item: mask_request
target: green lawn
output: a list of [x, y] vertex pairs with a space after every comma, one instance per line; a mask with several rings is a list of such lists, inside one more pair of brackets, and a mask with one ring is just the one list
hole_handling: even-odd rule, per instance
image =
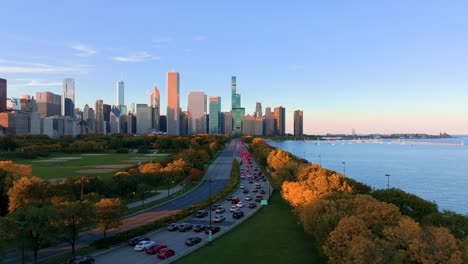
[[[131, 153], [127, 154], [105, 153], [100, 155], [75, 153], [77, 154], [53, 153], [49, 157], [33, 159], [12, 159], [16, 163], [23, 164], [32, 166], [32, 173], [36, 176], [49, 179], [58, 178], [64, 178], [74, 176], [92, 175], [95, 176], [110, 176], [114, 174], [116, 170], [112, 172], [104, 173], [82, 173], [77, 171], [85, 169], [94, 169], [100, 165], [127, 164], [130, 166], [138, 163], [138, 160], [131, 160], [137, 158], [150, 158], [154, 161], [159, 161], [165, 158], [168, 154], [162, 154], [155, 156], [145, 156], [145, 154], [139, 154]], [[76, 159], [65, 159], [67, 158], [78, 158]], [[43, 161], [52, 161], [50, 162], [41, 162]]]
[[219, 263], [227, 264], [252, 263], [292, 263], [296, 264], [307, 263], [326, 263], [326, 260], [320, 257], [311, 240], [304, 232], [302, 226], [299, 225], [289, 206], [283, 201], [278, 192], [275, 191], [268, 206], [249, 219], [218, 239], [214, 240], [212, 245], [207, 245], [175, 262], [176, 264]]

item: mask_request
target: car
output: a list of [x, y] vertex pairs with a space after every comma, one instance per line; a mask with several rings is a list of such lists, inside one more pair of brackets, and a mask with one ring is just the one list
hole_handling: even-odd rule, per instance
[[265, 194], [265, 191], [263, 189], [258, 192], [261, 194]]
[[66, 261], [64, 264], [93, 264], [95, 261], [94, 257], [90, 256], [76, 256]]
[[267, 181], [266, 178], [263, 178], [262, 181], [265, 182]]
[[257, 195], [255, 199], [256, 202], [261, 202], [262, 199], [263, 201], [263, 196], [261, 195]]
[[131, 239], [128, 243], [129, 245], [134, 247], [137, 244], [142, 241], [149, 241], [150, 239], [146, 237], [138, 237]]
[[211, 206], [211, 210], [214, 211], [220, 206], [222, 205], [220, 204], [214, 204]]
[[239, 198], [235, 197], [234, 196], [231, 200], [232, 205], [233, 204], [237, 204], [240, 200]]
[[250, 195], [246, 195], [245, 198], [246, 201], [248, 201], [252, 200], [252, 197]]
[[218, 206], [218, 208], [214, 211], [217, 213], [221, 213], [225, 212], [225, 208], [222, 206]]
[[257, 193], [258, 191], [258, 189], [253, 189], [252, 192]]
[[232, 213], [239, 208], [235, 205], [233, 205], [232, 207], [231, 205], [230, 212]]
[[240, 201], [241, 202], [239, 202], [235, 205], [239, 208], [240, 208], [244, 207], [244, 203]]
[[149, 254], [154, 254], [158, 253], [161, 249], [166, 248], [167, 248], [167, 245], [163, 244], [157, 245], [159, 244], [155, 244], [146, 249], [146, 253]]
[[185, 232], [191, 230], [193, 228], [193, 224], [187, 223], [181, 223], [183, 224], [179, 224], [178, 229], [181, 232]]
[[194, 224], [193, 231], [196, 232], [201, 232], [205, 230], [206, 230], [207, 226], [200, 224], [196, 224], [195, 226]]
[[230, 195], [226, 197], [226, 201], [231, 201], [232, 197], [231, 195]]
[[240, 189], [244, 189], [245, 188], [244, 184], [240, 184]]
[[136, 246], [135, 244], [134, 250], [137, 251], [141, 251], [145, 250], [150, 247], [154, 245], [156, 243], [153, 241], [143, 241], [139, 242]]
[[243, 191], [244, 195], [245, 193], [249, 193], [249, 190], [248, 189], [244, 189]]
[[225, 220], [225, 217], [222, 215], [216, 215], [214, 218], [214, 222], [217, 223], [219, 223]]
[[249, 203], [248, 208], [256, 208], [257, 206], [257, 204], [255, 203]]
[[200, 237], [189, 237], [185, 242], [186, 245], [188, 246], [192, 246], [201, 242], [202, 240], [202, 238]]
[[206, 210], [198, 210], [195, 214], [196, 217], [198, 218], [202, 218], [208, 215], [208, 211]]
[[157, 257], [161, 259], [165, 259], [174, 255], [175, 255], [175, 251], [173, 249], [167, 248], [163, 248], [165, 249], [160, 250], [157, 255]]
[[232, 217], [235, 219], [238, 219], [243, 217], [244, 216], [244, 212], [243, 211], [239, 211], [234, 213], [233, 213]]
[[257, 184], [256, 189], [262, 189], [262, 188], [259, 184], [258, 186]]
[[231, 212], [234, 213], [241, 211], [240, 210], [240, 208], [236, 207], [236, 209]]
[[178, 230], [178, 228], [179, 224], [177, 223], [172, 223], [168, 225], [167, 229], [170, 231], [174, 231]]
[[210, 234], [209, 233], [211, 229], [211, 233], [214, 234], [220, 231], [220, 227], [218, 226], [213, 225], [213, 227], [212, 225], [210, 230], [209, 226], [205, 231], [206, 234]]

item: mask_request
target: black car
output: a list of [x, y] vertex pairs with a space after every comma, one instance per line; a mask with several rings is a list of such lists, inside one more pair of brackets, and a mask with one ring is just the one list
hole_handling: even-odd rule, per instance
[[186, 245], [188, 246], [192, 246], [201, 242], [202, 240], [202, 238], [198, 237], [189, 237], [185, 242]]
[[150, 239], [146, 237], [137, 237], [132, 239], [127, 243], [131, 246], [134, 246], [143, 241], [150, 241]]
[[200, 224], [196, 224], [195, 226], [194, 224], [193, 231], [196, 232], [201, 232], [207, 229], [207, 226]]
[[244, 212], [242, 211], [236, 211], [238, 212], [234, 212], [232, 215], [233, 218], [235, 219], [239, 219], [243, 217], [244, 216]]
[[[218, 226], [213, 226], [215, 225], [211, 226], [211, 233], [214, 234], [220, 231], [220, 227]], [[208, 227], [205, 231], [206, 234], [210, 234], [209, 233], [210, 228]]]
[[70, 259], [65, 262], [65, 264], [92, 264], [96, 261], [95, 260], [93, 257], [89, 256], [75, 256], [75, 257]]
[[195, 215], [197, 218], [202, 218], [208, 215], [208, 211], [206, 210], [200, 210], [196, 212]]
[[175, 223], [170, 223], [172, 224], [168, 225], [167, 229], [170, 231], [174, 231], [178, 230], [179, 224]]
[[183, 223], [178, 225], [178, 230], [181, 232], [185, 232], [191, 230], [193, 227], [193, 225], [189, 223]]

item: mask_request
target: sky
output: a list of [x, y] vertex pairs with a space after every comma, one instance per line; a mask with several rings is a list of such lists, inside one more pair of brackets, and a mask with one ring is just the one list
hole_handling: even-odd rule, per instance
[[389, 133], [468, 134], [468, 1], [389, 1], [202, 1], [12, 1], [0, 0], [0, 78], [8, 79], [8, 97], [18, 97], [22, 94], [34, 95], [39, 91], [50, 91], [61, 95], [63, 78], [75, 78], [76, 106], [82, 109], [85, 104], [94, 105], [95, 100], [101, 99], [108, 104], [116, 104], [116, 81], [125, 81], [125, 103], [149, 103], [148, 91], [155, 85], [159, 88], [161, 96], [161, 113], [166, 114], [166, 71], [177, 70], [180, 75], [180, 105], [186, 111], [189, 91], [203, 91], [209, 96], [221, 96], [222, 111], [230, 110], [230, 76], [237, 75], [237, 90], [248, 115], [255, 112], [255, 102], [262, 102], [262, 108], [280, 106], [286, 107], [286, 131], [293, 133], [293, 110], [304, 110], [304, 134], [350, 133], [354, 127], [357, 134]]

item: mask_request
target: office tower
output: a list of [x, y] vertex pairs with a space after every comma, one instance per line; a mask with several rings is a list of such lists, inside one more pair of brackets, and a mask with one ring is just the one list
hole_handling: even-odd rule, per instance
[[111, 105], [105, 104], [103, 104], [103, 108], [104, 122], [104, 134], [106, 134], [110, 133], [110, 119]]
[[156, 85], [155, 85], [151, 91], [150, 96], [150, 105], [152, 108], [152, 127], [155, 131], [159, 131], [160, 129], [159, 121], [160, 115], [160, 94], [158, 89]]
[[83, 121], [87, 122], [86, 121], [88, 120], [89, 116], [89, 108], [88, 104], [85, 104], [84, 108], [83, 109]]
[[136, 134], [137, 123], [137, 119], [135, 115], [136, 114], [130, 113], [127, 116], [127, 133], [130, 134]]
[[275, 135], [284, 136], [285, 134], [285, 108], [281, 107], [283, 106], [279, 106], [274, 108], [274, 112], [275, 128]]
[[120, 110], [117, 106], [113, 105], [110, 111], [110, 122], [109, 120], [110, 126], [110, 133], [112, 134], [116, 134], [120, 133], [120, 114], [121, 116]]
[[129, 112], [133, 114], [137, 113], [136, 112], [136, 105], [133, 101], [130, 105], [130, 107]]
[[94, 105], [96, 125], [95, 133], [98, 134], [105, 134], [105, 126], [104, 117], [103, 100], [99, 100], [101, 99], [95, 101], [95, 107]]
[[61, 113], [61, 104], [62, 100], [60, 95], [54, 94], [50, 92], [36, 92], [36, 97], [35, 97], [37, 104], [38, 111], [40, 115], [41, 118], [44, 118], [48, 116], [60, 115]]
[[21, 109], [21, 99], [16, 97], [10, 97], [12, 98], [7, 98], [6, 109], [10, 109], [14, 111], [20, 111]]
[[180, 111], [180, 135], [188, 135], [189, 133], [189, 112], [187, 111]]
[[263, 132], [263, 118], [261, 117], [257, 117], [249, 115], [248, 115], [244, 117], [243, 122], [243, 127], [242, 133], [243, 135], [262, 136]]
[[4, 112], [6, 111], [7, 95], [7, 80], [5, 79], [1, 79], [0, 77], [0, 112]]
[[274, 117], [271, 111], [271, 109], [270, 107], [266, 107], [265, 110], [265, 116], [264, 135], [266, 136], [270, 136], [274, 135], [275, 131], [275, 124]]
[[145, 104], [137, 104], [136, 107], [137, 107], [136, 112], [136, 134], [137, 134], [141, 135], [146, 134], [151, 130], [152, 126], [152, 119], [151, 121], [152, 115], [152, 108]]
[[28, 114], [20, 111], [17, 111], [13, 112], [1, 112], [0, 115], [0, 128], [4, 130], [1, 132], [5, 135], [21, 135], [28, 134], [29, 122]]
[[295, 110], [297, 111], [294, 111], [294, 136], [297, 137], [303, 136], [303, 111], [299, 110]]
[[206, 96], [204, 92], [190, 92], [188, 96], [188, 107], [189, 117], [188, 130], [189, 134], [206, 134], [206, 121], [207, 107]]
[[233, 125], [232, 114], [231, 112], [223, 112], [224, 126], [224, 134], [228, 135], [232, 135], [233, 131], [232, 126]]
[[167, 116], [165, 115], [160, 115], [160, 119], [159, 121], [160, 127], [160, 131], [164, 133], [167, 133]]
[[63, 90], [61, 100], [62, 98], [61, 105], [61, 115], [64, 116], [68, 116], [73, 117], [74, 115], [75, 99], [75, 84], [74, 79], [70, 78], [65, 78], [63, 81]]
[[231, 101], [232, 107], [231, 111], [232, 117], [232, 123], [233, 123], [232, 127], [234, 134], [241, 134], [242, 130], [242, 121], [245, 114], [245, 108], [241, 107], [241, 95], [236, 93], [236, 76], [232, 76], [231, 81]]
[[220, 124], [221, 104], [221, 97], [217, 96], [210, 96], [209, 99], [209, 134], [219, 134], [221, 133], [220, 128]]
[[167, 72], [166, 78], [167, 98], [167, 113], [166, 111], [167, 119], [167, 134], [176, 135], [180, 135], [180, 114], [179, 107], [180, 109], [179, 102], [180, 102], [179, 95], [179, 73], [174, 71], [170, 71], [172, 72]]
[[124, 100], [124, 81], [117, 81], [116, 88], [117, 98], [116, 102], [116, 106], [120, 109], [120, 105], [121, 106], [125, 105]]
[[257, 117], [263, 117], [262, 110], [262, 106], [260, 102], [256, 102], [256, 108], [254, 116]]

